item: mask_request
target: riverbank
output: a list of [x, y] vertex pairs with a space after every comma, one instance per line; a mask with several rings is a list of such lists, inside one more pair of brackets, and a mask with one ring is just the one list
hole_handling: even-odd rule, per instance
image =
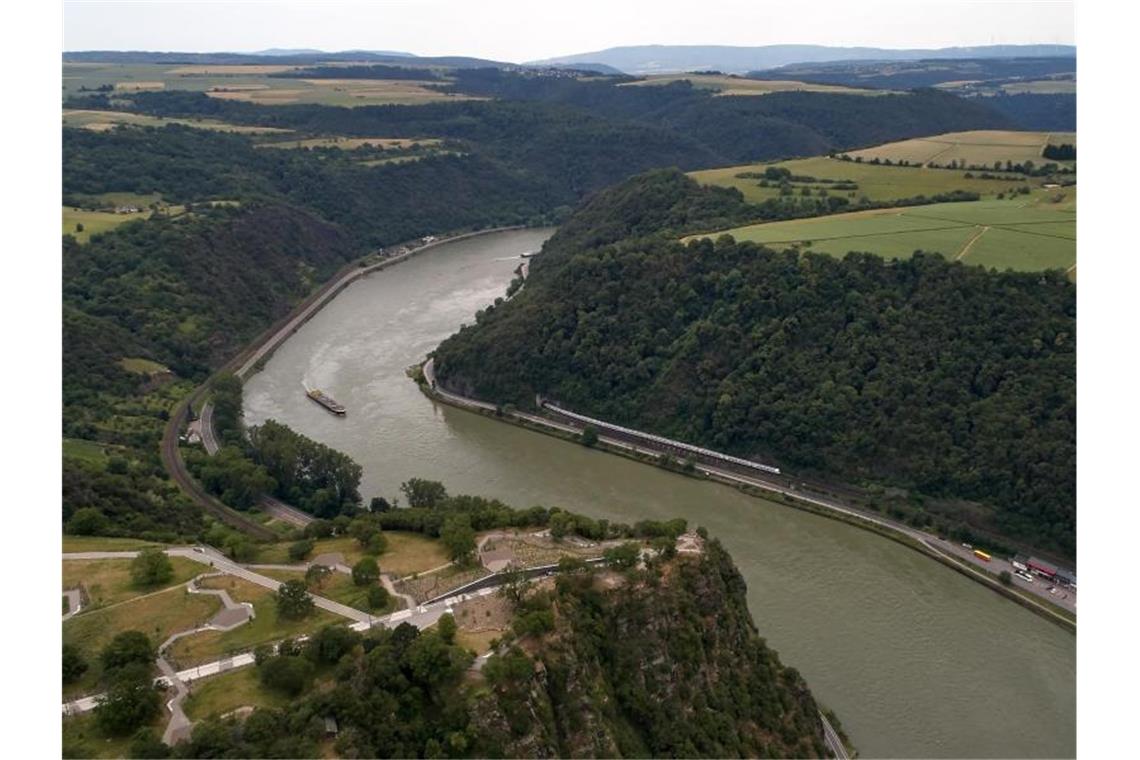
[[397, 255], [368, 264], [370, 254], [346, 265], [284, 316], [276, 321], [190, 393], [171, 411], [160, 445], [160, 454], [164, 469], [184, 494], [205, 511], [232, 527], [260, 540], [273, 540], [277, 536], [264, 526], [229, 507], [206, 492], [187, 470], [179, 449], [181, 431], [189, 424], [192, 409], [200, 408], [213, 381], [222, 374], [233, 373], [244, 382], [251, 370], [260, 368], [280, 345], [352, 283], [370, 273], [388, 268], [443, 244], [494, 233], [525, 228], [517, 225], [489, 229], [436, 238]]
[[[783, 504], [855, 526], [892, 540], [937, 561], [1027, 609], [1073, 633], [1077, 630], [1075, 615], [1055, 605], [1028, 597], [1012, 587], [1002, 584], [997, 577], [963, 563], [931, 542], [944, 539], [862, 511], [852, 506], [810, 496], [781, 486], [704, 463], [691, 462], [692, 468], [665, 468], [678, 474], [721, 483], [735, 488], [751, 496], [765, 498], [778, 493]], [[556, 422], [544, 416], [505, 410], [492, 404], [456, 394], [439, 387], [433, 371], [434, 359], [428, 359], [412, 375], [422, 391], [430, 398], [448, 405], [569, 441], [580, 442], [583, 427], [572, 420]], [[593, 448], [646, 464], [662, 467], [662, 452], [643, 444], [639, 445], [600, 434]]]

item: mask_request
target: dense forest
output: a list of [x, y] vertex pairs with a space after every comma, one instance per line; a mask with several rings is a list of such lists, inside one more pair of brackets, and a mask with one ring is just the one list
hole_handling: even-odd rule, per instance
[[731, 213], [731, 196], [714, 196], [677, 172], [645, 174], [597, 197], [563, 226], [535, 261], [527, 286], [515, 299], [481, 313], [478, 322], [445, 341], [436, 352], [438, 377], [449, 386], [492, 401], [531, 408], [538, 392], [578, 411], [725, 451], [774, 460], [789, 470], [910, 488], [921, 494], [979, 501], [995, 510], [986, 523], [1010, 537], [1071, 555], [1075, 553], [1075, 287], [1060, 273], [989, 272], [921, 254], [902, 262], [853, 253], [842, 259], [792, 251], [775, 251], [725, 238], [681, 244], [676, 232], [699, 222], [699, 213]]
[[[826, 755], [818, 706], [797, 670], [784, 666], [759, 636], [746, 606], [744, 581], [719, 543], [709, 541], [700, 557], [664, 552], [639, 569], [618, 551], [607, 570], [597, 571], [571, 561], [556, 582], [510, 595], [514, 625], [501, 639], [501, 655], [491, 658], [477, 676], [468, 671], [472, 655], [456, 643], [454, 622], [421, 632], [406, 623], [394, 629], [375, 628], [363, 636], [338, 626], [323, 629], [306, 644], [287, 642], [278, 653], [260, 652], [256, 667], [260, 682], [289, 696], [304, 695], [280, 709], [258, 709], [244, 719], [212, 718], [195, 725], [191, 738], [171, 750], [174, 757], [320, 757], [327, 717], [339, 726], [334, 748], [340, 757], [822, 757]], [[328, 688], [311, 688], [318, 667], [336, 673]], [[135, 737], [136, 746], [159, 746], [146, 731]]]

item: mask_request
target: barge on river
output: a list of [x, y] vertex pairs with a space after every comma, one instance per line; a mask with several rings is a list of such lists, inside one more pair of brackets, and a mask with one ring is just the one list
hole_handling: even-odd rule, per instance
[[346, 411], [345, 407], [318, 389], [308, 390], [306, 395], [311, 399], [332, 413], [339, 416], [346, 416]]

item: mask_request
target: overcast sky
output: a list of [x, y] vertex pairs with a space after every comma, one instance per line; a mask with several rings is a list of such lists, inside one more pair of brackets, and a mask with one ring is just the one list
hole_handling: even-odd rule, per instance
[[360, 49], [405, 51], [421, 55], [467, 55], [514, 62], [637, 44], [717, 44], [745, 46], [790, 43], [897, 48], [931, 48], [964, 45], [1039, 43], [1074, 44], [1074, 3], [1062, 0], [778, 0], [706, 0], [634, 2], [619, 0], [529, 0], [371, 0], [315, 2], [279, 2], [255, 0], [142, 1], [64, 0], [64, 50], [254, 51], [269, 48], [313, 48], [329, 51]]

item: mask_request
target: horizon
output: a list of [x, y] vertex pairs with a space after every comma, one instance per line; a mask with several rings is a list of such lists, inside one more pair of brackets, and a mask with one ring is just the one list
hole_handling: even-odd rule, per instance
[[[899, 50], [1008, 45], [1075, 45], [1074, 4], [1068, 0], [1033, 0], [1013, 4], [996, 0], [940, 0], [922, 3], [873, 0], [858, 7], [832, 0], [806, 8], [773, 7], [736, 0], [711, 0], [696, 17], [679, 3], [655, 3], [650, 13], [638, 4], [613, 5], [599, 0], [584, 0], [571, 9], [545, 9], [540, 13], [520, 0], [492, 0], [477, 6], [446, 0], [371, 2], [344, 0], [316, 5], [294, 2], [187, 3], [182, 1], [64, 0], [64, 52], [108, 51], [252, 54], [271, 49], [304, 49], [324, 52], [379, 51], [407, 52], [420, 57], [463, 56], [518, 63], [640, 46], [731, 47], [742, 48], [793, 45]], [[867, 18], [880, 18], [869, 30]]]

